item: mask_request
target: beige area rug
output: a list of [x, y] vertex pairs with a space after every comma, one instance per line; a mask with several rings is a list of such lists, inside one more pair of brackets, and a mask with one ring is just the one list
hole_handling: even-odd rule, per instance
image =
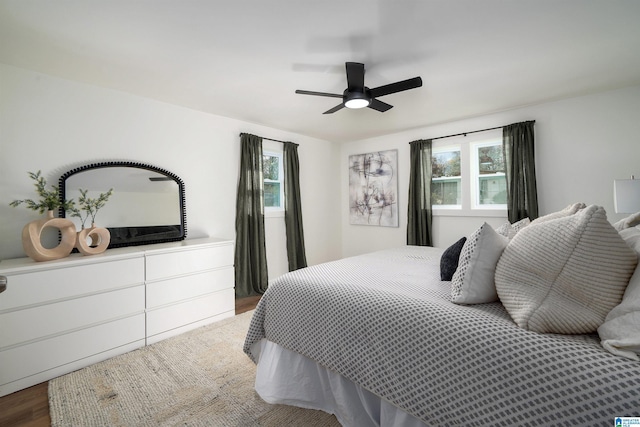
[[49, 381], [49, 403], [52, 426], [214, 426], [340, 426], [334, 416], [318, 411], [264, 403], [254, 390], [255, 364], [241, 351], [252, 313], [252, 311], [183, 334], [105, 361]]

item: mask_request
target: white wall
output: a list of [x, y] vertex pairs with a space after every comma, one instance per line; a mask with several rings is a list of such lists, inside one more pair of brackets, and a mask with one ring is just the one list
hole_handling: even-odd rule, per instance
[[[57, 78], [0, 64], [0, 217], [0, 259], [24, 256], [20, 238], [22, 226], [40, 215], [23, 207], [13, 208], [8, 205], [13, 199], [37, 198], [27, 172], [41, 169], [50, 184], [56, 184], [60, 175], [79, 164], [113, 160], [128, 160], [155, 165], [177, 174], [185, 181], [188, 237], [214, 236], [235, 239], [235, 203], [240, 149], [239, 132], [245, 132], [298, 143], [301, 168], [301, 188], [307, 255], [310, 265], [340, 257], [340, 226], [339, 209], [325, 209], [336, 201], [332, 198], [339, 190], [339, 178], [327, 174], [325, 164], [338, 161], [339, 148], [333, 143], [196, 111], [116, 91]], [[273, 271], [282, 271], [282, 266], [275, 265]]]
[[[406, 244], [407, 202], [409, 171], [409, 142], [418, 139], [425, 139], [500, 126], [527, 120], [535, 120], [536, 152], [536, 167], [540, 215], [558, 210], [573, 202], [602, 205], [606, 210], [610, 221], [614, 222], [626, 215], [614, 214], [612, 188], [614, 179], [628, 178], [633, 174], [640, 177], [640, 86], [526, 107], [465, 120], [358, 141], [343, 145], [341, 158], [342, 190], [342, 243], [343, 257]], [[397, 148], [399, 152], [399, 186], [400, 226], [396, 229], [349, 225], [349, 212], [347, 163], [349, 155]], [[434, 246], [446, 247], [461, 237], [470, 234], [484, 221], [497, 226], [506, 220], [506, 214], [502, 217], [455, 217], [435, 216], [433, 222]]]
[[[301, 168], [301, 188], [308, 262], [312, 264], [366, 252], [405, 244], [410, 141], [503, 125], [524, 120], [536, 120], [537, 170], [541, 214], [557, 210], [574, 201], [603, 205], [613, 221], [625, 216], [613, 214], [612, 179], [639, 175], [640, 87], [636, 87], [532, 106], [350, 143], [342, 146], [249, 123], [203, 113], [116, 91], [65, 80], [0, 64], [0, 225], [0, 259], [24, 256], [19, 236], [25, 223], [40, 216], [22, 207], [12, 208], [7, 204], [15, 199], [35, 196], [27, 171], [42, 170], [50, 183], [56, 183], [60, 175], [78, 164], [109, 160], [128, 160], [152, 164], [171, 171], [184, 179], [187, 195], [188, 232], [190, 238], [208, 235], [235, 238], [235, 201], [240, 147], [238, 133], [245, 132], [298, 143]], [[399, 156], [399, 202], [400, 225], [397, 229], [350, 225], [348, 217], [348, 155], [397, 148]], [[461, 236], [470, 234], [484, 220], [498, 226], [505, 217], [434, 217], [434, 244], [445, 247]], [[284, 226], [281, 217], [266, 220], [271, 279], [286, 270], [283, 240]]]

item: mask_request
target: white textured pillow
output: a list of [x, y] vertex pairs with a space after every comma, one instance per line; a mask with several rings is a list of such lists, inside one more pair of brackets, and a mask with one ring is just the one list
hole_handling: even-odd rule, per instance
[[507, 221], [495, 229], [496, 233], [510, 240], [512, 238], [515, 236], [516, 232], [511, 224]]
[[[625, 292], [621, 303], [610, 311], [605, 321], [598, 329], [603, 347], [612, 353], [640, 362], [640, 263], [631, 278]], [[640, 258], [640, 230], [633, 227], [624, 229], [619, 234], [635, 251]]]
[[458, 267], [452, 278], [451, 297], [452, 302], [460, 304], [473, 304], [497, 301], [497, 297], [494, 280], [495, 268], [497, 262], [508, 243], [508, 239], [499, 234], [486, 222], [467, 239], [460, 254]]
[[513, 238], [518, 231], [530, 224], [530, 218], [524, 218], [512, 224], [507, 221], [501, 225], [497, 228], [495, 230], [498, 234], [503, 236], [509, 239], [509, 240]]
[[503, 304], [515, 322], [523, 328], [542, 333], [576, 334], [595, 332], [611, 309], [619, 303], [637, 263], [637, 256], [607, 220], [603, 207], [592, 205], [573, 215], [535, 224], [535, 221], [516, 235], [505, 250], [497, 265], [495, 279], [497, 292]]
[[531, 223], [530, 219], [528, 217], [520, 220], [512, 224], [511, 225], [513, 229], [516, 233], [518, 232]]
[[559, 211], [551, 213], [541, 217], [536, 218], [535, 220], [531, 221], [531, 224], [537, 224], [548, 221], [573, 215], [587, 207], [584, 203], [574, 203], [569, 205], [565, 208]]
[[613, 226], [616, 230], [621, 231], [628, 228], [633, 227], [634, 227], [639, 224], [640, 224], [640, 212], [631, 215], [613, 224]]

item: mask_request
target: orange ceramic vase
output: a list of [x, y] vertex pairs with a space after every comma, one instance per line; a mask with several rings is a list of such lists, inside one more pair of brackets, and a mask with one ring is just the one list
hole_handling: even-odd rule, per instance
[[[63, 258], [69, 255], [75, 246], [76, 238], [76, 232], [74, 223], [66, 218], [53, 218], [53, 211], [48, 211], [46, 218], [30, 222], [23, 228], [22, 235], [22, 241], [24, 250], [27, 255], [36, 261], [48, 261]], [[60, 231], [61, 237], [60, 243], [55, 248], [46, 248], [42, 245], [41, 238], [42, 231], [48, 227], [56, 228]]]
[[110, 232], [105, 228], [97, 227], [92, 223], [92, 227], [84, 229], [77, 233], [77, 237], [75, 245], [79, 252], [85, 255], [94, 255], [102, 253], [106, 250], [110, 242]]

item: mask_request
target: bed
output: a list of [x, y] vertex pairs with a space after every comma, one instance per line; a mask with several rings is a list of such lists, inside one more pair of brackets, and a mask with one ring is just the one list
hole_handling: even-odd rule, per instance
[[[599, 333], [540, 332], [529, 315], [530, 325], [524, 325], [509, 301], [522, 299], [522, 295], [512, 295], [498, 283], [515, 281], [509, 257], [519, 259], [518, 243], [529, 250], [531, 245], [525, 235], [548, 238], [544, 231], [551, 225], [570, 237], [572, 228], [567, 232], [567, 218], [572, 218], [580, 242], [595, 240], [587, 235], [589, 229], [602, 233], [602, 224], [592, 220], [600, 210], [583, 207], [560, 217], [550, 217], [515, 233], [512, 227], [505, 231], [491, 279], [499, 299], [480, 303], [452, 303], [452, 280], [441, 280], [444, 249], [409, 246], [391, 249], [325, 263], [285, 274], [270, 285], [255, 309], [243, 350], [257, 364], [256, 391], [266, 401], [332, 412], [343, 426], [530, 425], [612, 425], [616, 417], [640, 416], [640, 362], [632, 356], [624, 357], [605, 348]], [[607, 293], [620, 294], [604, 304], [607, 313], [624, 304], [623, 295], [637, 264], [637, 254], [622, 240], [626, 247], [617, 246], [623, 255], [619, 255], [611, 242], [619, 232], [609, 225], [603, 251], [629, 260], [613, 265], [626, 286]], [[545, 268], [555, 270], [549, 259], [549, 248], [543, 248]], [[563, 259], [559, 282], [566, 269], [572, 269], [572, 259]], [[600, 284], [596, 290], [598, 303], [605, 299]], [[537, 258], [527, 256], [525, 271]], [[592, 321], [588, 316], [579, 322], [581, 328]], [[597, 265], [592, 254], [586, 256], [586, 262]], [[473, 246], [484, 247], [475, 235]], [[462, 263], [466, 253], [461, 249], [458, 259]], [[483, 223], [484, 230], [496, 231]], [[563, 245], [554, 240], [553, 247]]]

